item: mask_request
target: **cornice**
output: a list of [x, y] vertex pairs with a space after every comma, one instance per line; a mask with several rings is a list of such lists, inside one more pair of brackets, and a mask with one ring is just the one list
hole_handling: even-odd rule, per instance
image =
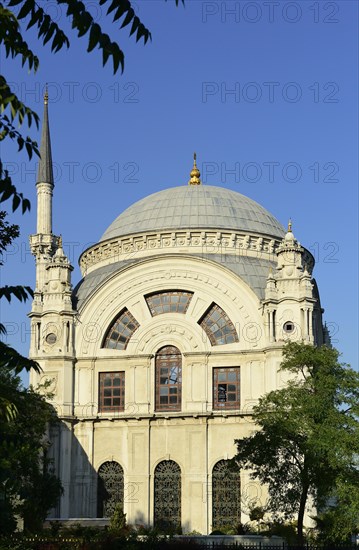
[[266, 259], [270, 261], [276, 261], [276, 253], [281, 243], [280, 239], [249, 233], [228, 231], [204, 230], [192, 230], [164, 231], [139, 235], [120, 237], [99, 243], [84, 251], [80, 257], [79, 262], [83, 276], [103, 266], [116, 262], [143, 258], [160, 251], [164, 254], [171, 253], [186, 253], [190, 252], [194, 254], [219, 254], [240, 255], [249, 257]]

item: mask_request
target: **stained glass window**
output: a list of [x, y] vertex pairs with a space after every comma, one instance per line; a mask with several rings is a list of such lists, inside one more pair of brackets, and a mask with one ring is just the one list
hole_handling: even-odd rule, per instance
[[145, 297], [148, 306], [153, 317], [160, 314], [172, 312], [181, 313], [186, 313], [188, 307], [194, 293], [180, 290], [167, 291], [152, 294]]
[[232, 322], [222, 308], [216, 304], [214, 302], [199, 322], [200, 325], [206, 333], [212, 345], [221, 345], [229, 343], [238, 342], [238, 336], [235, 328]]
[[103, 347], [108, 348], [122, 350], [126, 349], [127, 346], [130, 339], [139, 326], [139, 324], [130, 312], [125, 308], [120, 314], [108, 330], [105, 339]]
[[124, 476], [122, 467], [116, 461], [108, 461], [101, 465], [98, 471], [97, 500], [97, 517], [103, 517], [108, 518], [112, 516], [116, 506], [119, 502], [123, 507], [124, 495]]
[[155, 362], [156, 392], [156, 410], [171, 411], [181, 411], [181, 405], [182, 373], [182, 357], [180, 351], [175, 346], [166, 346], [160, 350], [156, 355]]
[[214, 465], [212, 473], [212, 529], [219, 529], [230, 526], [234, 528], [240, 523], [241, 517], [241, 502], [240, 479], [240, 474], [239, 470], [231, 461], [225, 460], [221, 460]]
[[227, 367], [225, 368], [213, 368], [213, 409], [240, 409], [240, 367], [233, 368]]
[[108, 372], [99, 374], [99, 412], [124, 411], [125, 395], [125, 372]]
[[181, 471], [179, 465], [175, 462], [171, 460], [166, 460], [158, 464], [155, 470], [154, 477], [154, 522], [155, 526], [164, 530], [178, 530], [181, 526]]

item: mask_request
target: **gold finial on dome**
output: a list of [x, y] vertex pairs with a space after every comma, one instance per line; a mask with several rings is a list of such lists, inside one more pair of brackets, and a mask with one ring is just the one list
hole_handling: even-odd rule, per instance
[[292, 232], [292, 222], [291, 217], [288, 222], [288, 232]]
[[45, 86], [44, 100], [44, 104], [47, 105], [48, 103], [48, 89], [47, 82]]
[[194, 156], [193, 167], [190, 173], [190, 180], [188, 181], [188, 185], [201, 185], [200, 172], [197, 167], [196, 160], [196, 153], [194, 153]]

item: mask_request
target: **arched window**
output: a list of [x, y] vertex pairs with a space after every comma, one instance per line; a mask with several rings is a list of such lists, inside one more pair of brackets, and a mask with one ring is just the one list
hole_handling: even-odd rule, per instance
[[212, 304], [203, 317], [199, 321], [200, 325], [206, 333], [212, 345], [221, 345], [229, 343], [238, 342], [238, 336], [235, 328], [232, 322], [222, 308], [213, 302]]
[[188, 307], [194, 293], [181, 290], [169, 290], [150, 294], [145, 297], [148, 306], [152, 316], [155, 316], [160, 314], [173, 312], [176, 313], [186, 313]]
[[171, 460], [166, 460], [158, 464], [155, 470], [154, 477], [154, 522], [155, 526], [165, 530], [172, 529], [178, 529], [181, 525], [181, 471], [179, 465], [175, 462]]
[[157, 411], [181, 411], [182, 371], [182, 357], [180, 351], [175, 346], [165, 346], [156, 354], [155, 363], [155, 407]]
[[98, 471], [97, 500], [97, 517], [103, 517], [107, 518], [112, 516], [115, 509], [116, 504], [120, 503], [123, 507], [124, 497], [124, 478], [122, 466], [114, 461], [108, 461], [101, 465]]
[[108, 348], [122, 350], [126, 349], [127, 345], [133, 334], [140, 325], [130, 312], [126, 309], [124, 309], [112, 324], [109, 328], [106, 334], [104, 341], [103, 347]]
[[221, 460], [214, 465], [212, 473], [212, 529], [219, 529], [225, 526], [230, 526], [235, 527], [240, 523], [241, 517], [241, 508], [240, 474], [239, 469], [228, 460]]

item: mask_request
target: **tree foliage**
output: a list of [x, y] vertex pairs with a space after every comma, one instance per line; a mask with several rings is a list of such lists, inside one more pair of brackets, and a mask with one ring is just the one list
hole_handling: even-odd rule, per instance
[[1, 507], [0, 516], [8, 519], [1, 523], [0, 533], [3, 534], [14, 529], [14, 516], [18, 515], [23, 518], [25, 527], [28, 531], [36, 531], [41, 525], [49, 509], [54, 506], [62, 491], [60, 482], [51, 470], [51, 462], [47, 459], [48, 443], [44, 435], [46, 428], [56, 422], [56, 415], [52, 406], [46, 402], [45, 397], [31, 389], [25, 389], [21, 387], [19, 378], [8, 368], [1, 367], [0, 372], [0, 387], [6, 387], [10, 400], [16, 407], [17, 412], [16, 417], [9, 420], [0, 416], [0, 490], [1, 494], [0, 503]]
[[[269, 393], [260, 399], [253, 413], [253, 419], [259, 429], [248, 437], [236, 441], [237, 447], [236, 461], [240, 467], [251, 470], [251, 476], [268, 486], [268, 499], [266, 509], [274, 518], [290, 519], [297, 518], [299, 539], [303, 540], [303, 523], [306, 507], [313, 502], [319, 512], [318, 521], [327, 522], [326, 537], [332, 540], [344, 540], [350, 535], [358, 521], [359, 503], [359, 375], [347, 365], [339, 363], [337, 350], [323, 346], [318, 348], [302, 343], [288, 343], [284, 349], [280, 370], [291, 374], [291, 379], [286, 387]], [[333, 521], [329, 529], [330, 517]]]
[[[40, 367], [38, 363], [30, 359], [24, 357], [11, 347], [4, 342], [0, 341], [0, 371], [5, 370], [5, 372], [12, 371], [18, 375], [24, 368], [28, 371], [32, 369], [40, 373]], [[6, 220], [6, 211], [0, 211], [0, 268], [4, 265], [3, 256], [7, 249], [12, 244], [13, 240], [19, 236], [19, 225], [11, 224]], [[0, 378], [0, 419], [5, 419], [10, 420], [15, 418], [17, 410], [15, 402], [12, 398], [13, 394], [10, 387], [7, 386], [3, 379]], [[0, 287], [0, 299], [5, 298], [10, 302], [13, 296], [21, 301], [25, 301], [32, 296], [32, 291], [30, 287], [17, 285], [8, 286]], [[5, 335], [6, 329], [4, 325], [0, 322], [0, 333]]]

